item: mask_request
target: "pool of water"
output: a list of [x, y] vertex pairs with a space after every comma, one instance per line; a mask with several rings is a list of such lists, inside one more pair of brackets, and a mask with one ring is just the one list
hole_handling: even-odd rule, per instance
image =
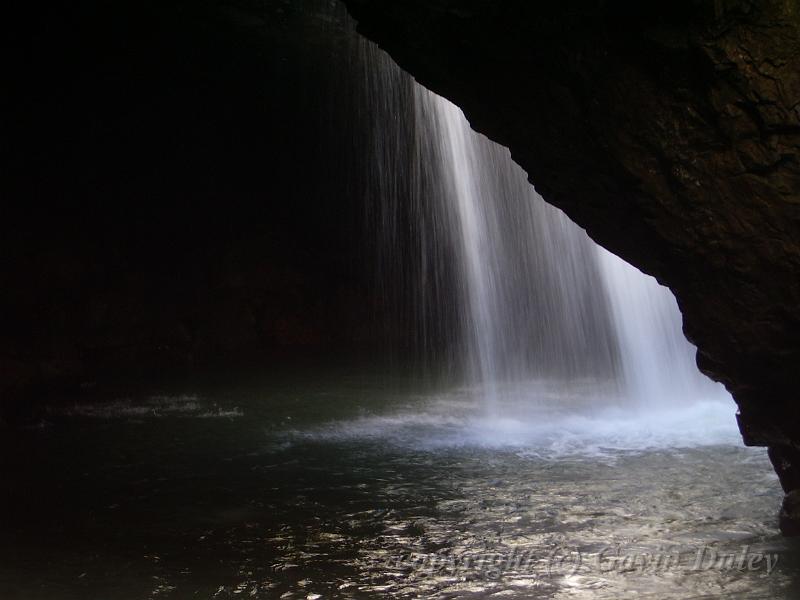
[[782, 494], [763, 449], [742, 448], [735, 424], [733, 403], [700, 403], [658, 414], [633, 412], [606, 400], [600, 387], [587, 382], [568, 391], [553, 383], [528, 384], [505, 396], [508, 402], [491, 415], [481, 409], [476, 389], [420, 392], [383, 377], [299, 377], [195, 394], [169, 393], [63, 406], [50, 412], [39, 426], [3, 435], [3, 480], [0, 529], [0, 597], [4, 599], [307, 598], [796, 598], [800, 589], [798, 545], [779, 537], [775, 521]]

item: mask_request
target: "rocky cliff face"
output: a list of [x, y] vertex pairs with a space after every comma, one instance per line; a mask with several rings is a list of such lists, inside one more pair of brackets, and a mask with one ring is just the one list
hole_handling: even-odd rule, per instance
[[[800, 7], [794, 0], [729, 1], [695, 0], [649, 3], [583, 1], [561, 3], [424, 0], [345, 0], [362, 33], [376, 41], [423, 84], [461, 105], [474, 128], [509, 148], [540, 194], [586, 229], [594, 239], [673, 289], [683, 313], [686, 336], [697, 345], [700, 369], [726, 385], [738, 403], [740, 427], [746, 444], [767, 446], [787, 493], [800, 489], [800, 405], [795, 400], [800, 352]], [[785, 502], [782, 524], [786, 533], [794, 533], [792, 501]]]

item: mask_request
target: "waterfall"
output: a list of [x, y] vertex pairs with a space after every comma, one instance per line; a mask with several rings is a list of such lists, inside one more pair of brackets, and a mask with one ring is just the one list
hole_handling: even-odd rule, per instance
[[655, 279], [642, 273], [615, 255], [597, 246], [602, 274], [607, 293], [610, 299], [615, 335], [620, 348], [624, 393], [640, 407], [650, 407], [689, 403], [696, 400], [718, 398], [724, 395], [723, 387], [704, 377], [698, 370], [694, 362], [695, 348], [683, 337], [681, 329], [681, 317], [676, 301], [668, 289], [659, 285]]
[[445, 232], [457, 268], [457, 304], [461, 312], [463, 357], [467, 381], [480, 387], [491, 411], [507, 383], [521, 383], [531, 378], [613, 378], [615, 370], [615, 352], [607, 303], [593, 245], [582, 231], [557, 210], [544, 203], [530, 187], [521, 169], [512, 161], [509, 152], [471, 130], [460, 110], [448, 101], [416, 85], [416, 127], [431, 164], [435, 165], [438, 184], [430, 198], [449, 220]]
[[377, 232], [382, 241], [381, 275], [392, 277], [403, 298], [397, 305], [411, 304], [402, 326], [413, 330], [421, 348], [444, 347], [436, 356], [482, 397], [488, 412], [496, 415], [509, 395], [536, 403], [535, 382], [557, 382], [562, 387], [589, 382], [595, 396], [613, 397], [618, 405], [634, 408], [692, 401], [720, 394], [720, 387], [701, 376], [693, 362], [694, 349], [681, 334], [679, 310], [669, 290], [594, 243], [583, 230], [538, 195], [507, 151], [471, 129], [460, 109], [416, 83], [370, 44], [363, 44], [360, 58], [365, 69], [366, 97], [373, 120], [371, 145], [375, 169], [369, 186]]

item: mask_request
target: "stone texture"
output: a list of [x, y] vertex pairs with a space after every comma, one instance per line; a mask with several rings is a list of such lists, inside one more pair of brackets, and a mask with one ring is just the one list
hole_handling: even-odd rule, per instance
[[781, 508], [779, 517], [781, 530], [786, 536], [800, 536], [800, 490], [792, 490], [785, 497]]
[[800, 349], [800, 4], [793, 0], [637, 2], [578, 2], [560, 3], [436, 0], [344, 0], [364, 35], [376, 41], [423, 84], [461, 105], [474, 128], [509, 148], [543, 198], [564, 210], [597, 241], [673, 289], [683, 313], [685, 334], [697, 346], [700, 369], [727, 386], [740, 407], [739, 423], [746, 444], [770, 446], [787, 466], [777, 470], [789, 492], [797, 488], [797, 450], [800, 446], [800, 404], [795, 400]]

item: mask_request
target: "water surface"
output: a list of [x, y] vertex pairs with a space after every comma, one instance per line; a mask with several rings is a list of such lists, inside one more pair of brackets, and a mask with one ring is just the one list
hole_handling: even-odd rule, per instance
[[[370, 375], [324, 376], [319, 373], [203, 393], [124, 398], [101, 405], [73, 405], [52, 412], [39, 427], [5, 436], [2, 536], [0, 540], [0, 597], [5, 599], [286, 598], [796, 598], [798, 589], [797, 549], [777, 534], [776, 517], [782, 494], [763, 450], [743, 448], [735, 428], [733, 404], [701, 403], [682, 413], [633, 414], [602, 399], [603, 410], [592, 411], [587, 381], [567, 391], [547, 382], [529, 383], [507, 393], [500, 417], [488, 418], [471, 389], [413, 391], [406, 383]], [[777, 555], [777, 565], [748, 568], [741, 556]], [[650, 556], [661, 556], [667, 564], [643, 563]], [[700, 568], [694, 568], [697, 552], [703, 552]], [[576, 398], [587, 404], [576, 410]]]

